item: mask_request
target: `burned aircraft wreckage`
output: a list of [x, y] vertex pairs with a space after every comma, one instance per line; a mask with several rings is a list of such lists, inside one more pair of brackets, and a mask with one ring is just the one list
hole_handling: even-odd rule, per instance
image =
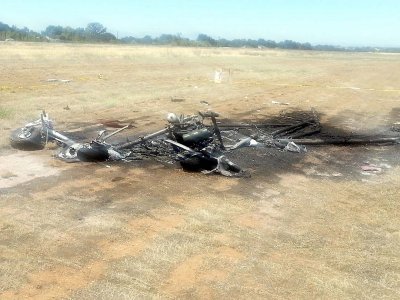
[[172, 113], [167, 115], [167, 125], [161, 130], [122, 142], [112, 143], [107, 140], [132, 126], [129, 124], [109, 133], [102, 129], [96, 138], [89, 142], [80, 143], [55, 130], [53, 124], [47, 113], [43, 111], [39, 119], [13, 131], [10, 137], [13, 148], [34, 150], [43, 149], [48, 142], [56, 142], [60, 147], [57, 157], [68, 162], [84, 161], [89, 162], [112, 161], [131, 161], [152, 158], [162, 162], [179, 162], [184, 170], [200, 171], [206, 174], [217, 173], [226, 176], [241, 176], [245, 174], [241, 167], [227, 158], [227, 154], [239, 149], [248, 147], [269, 148], [277, 148], [283, 151], [298, 152], [306, 152], [306, 145], [318, 145], [335, 144], [346, 145], [387, 144], [400, 144], [400, 136], [366, 137], [332, 137], [322, 139], [314, 136], [322, 130], [317, 115], [313, 112], [301, 120], [296, 120], [289, 123], [264, 124], [244, 123], [231, 124], [217, 121], [219, 115], [213, 111], [201, 112], [195, 115], [179, 116]]

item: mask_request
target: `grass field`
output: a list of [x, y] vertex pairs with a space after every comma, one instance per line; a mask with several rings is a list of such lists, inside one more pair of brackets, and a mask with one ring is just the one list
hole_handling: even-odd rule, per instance
[[[42, 108], [49, 112], [59, 130], [81, 132], [106, 120], [132, 122], [136, 127], [128, 133], [136, 135], [162, 127], [167, 112], [191, 114], [200, 110], [212, 109], [228, 119], [263, 121], [283, 111], [307, 111], [313, 108], [320, 114], [323, 126], [349, 133], [375, 134], [388, 132], [393, 122], [400, 122], [400, 55], [375, 53], [343, 53], [246, 49], [143, 47], [103, 45], [0, 43], [0, 299], [154, 299], [315, 299], [398, 299], [400, 295], [400, 147], [312, 147], [304, 154], [248, 150], [250, 160], [243, 166], [252, 174], [251, 178], [229, 178], [182, 172], [179, 168], [154, 162], [79, 164], [67, 164], [53, 158], [54, 148], [36, 152], [24, 152], [11, 149], [8, 140], [10, 130], [38, 117]], [[377, 175], [362, 172], [361, 166], [367, 162], [380, 165], [383, 171]], [[224, 71], [222, 83], [214, 83], [213, 78], [216, 69]], [[69, 83], [51, 82], [47, 79], [67, 79]], [[290, 103], [284, 107], [271, 101]], [[185, 99], [174, 103], [171, 98]]]

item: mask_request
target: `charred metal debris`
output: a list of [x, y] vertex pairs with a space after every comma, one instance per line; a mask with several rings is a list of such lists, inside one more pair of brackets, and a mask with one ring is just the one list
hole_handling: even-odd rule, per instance
[[400, 136], [358, 137], [318, 136], [322, 128], [317, 114], [313, 112], [303, 115], [301, 120], [287, 119], [272, 124], [258, 123], [229, 123], [217, 121], [219, 114], [209, 111], [187, 116], [170, 113], [167, 116], [167, 123], [164, 128], [152, 133], [122, 142], [112, 143], [108, 139], [133, 126], [129, 124], [109, 133], [104, 130], [100, 131], [95, 139], [89, 142], [81, 143], [77, 142], [54, 129], [53, 124], [47, 113], [43, 111], [39, 119], [13, 131], [10, 138], [12, 147], [25, 150], [34, 150], [43, 149], [48, 142], [56, 142], [60, 147], [57, 157], [67, 162], [131, 161], [147, 159], [153, 159], [165, 163], [172, 163], [179, 162], [183, 170], [198, 171], [208, 174], [216, 173], [226, 176], [245, 176], [246, 172], [235, 163], [227, 159], [227, 154], [238, 149], [247, 147], [266, 148], [275, 148], [285, 151], [300, 153], [307, 151], [306, 145], [351, 145], [384, 144], [394, 145], [400, 143]]

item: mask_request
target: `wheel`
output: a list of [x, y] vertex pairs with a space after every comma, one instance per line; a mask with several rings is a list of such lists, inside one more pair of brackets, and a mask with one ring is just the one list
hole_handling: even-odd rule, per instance
[[191, 157], [179, 162], [184, 171], [198, 172], [204, 170], [210, 171], [216, 168], [218, 164], [217, 160], [213, 158], [199, 157]]
[[91, 162], [96, 162], [105, 161], [109, 158], [109, 154], [106, 146], [102, 145], [103, 144], [92, 143], [92, 144], [85, 146], [81, 148], [77, 151], [77, 156], [80, 161]]
[[44, 148], [45, 144], [45, 139], [42, 135], [42, 131], [41, 128], [35, 127], [28, 128], [21, 128], [14, 130], [11, 134], [10, 139], [11, 147], [22, 150], [39, 150]]

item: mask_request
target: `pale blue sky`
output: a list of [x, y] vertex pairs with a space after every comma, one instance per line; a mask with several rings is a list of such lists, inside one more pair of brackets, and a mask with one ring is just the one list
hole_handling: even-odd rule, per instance
[[103, 24], [109, 31], [122, 37], [128, 35], [139, 37], [146, 35], [157, 36], [162, 33], [180, 33], [184, 36], [194, 38], [200, 33], [206, 33], [215, 38], [222, 37], [230, 39], [235, 38], [261, 38], [279, 41], [287, 39], [304, 42], [352, 46], [400, 46], [400, 0], [242, 0], [143, 0], [139, 1], [119, 0], [109, 1], [95, 0], [71, 0], [67, 1], [57, 0], [0, 0], [0, 21], [10, 25], [25, 26], [37, 31], [44, 30], [47, 25], [57, 25], [77, 27], [85, 27], [87, 23], [95, 21]]

